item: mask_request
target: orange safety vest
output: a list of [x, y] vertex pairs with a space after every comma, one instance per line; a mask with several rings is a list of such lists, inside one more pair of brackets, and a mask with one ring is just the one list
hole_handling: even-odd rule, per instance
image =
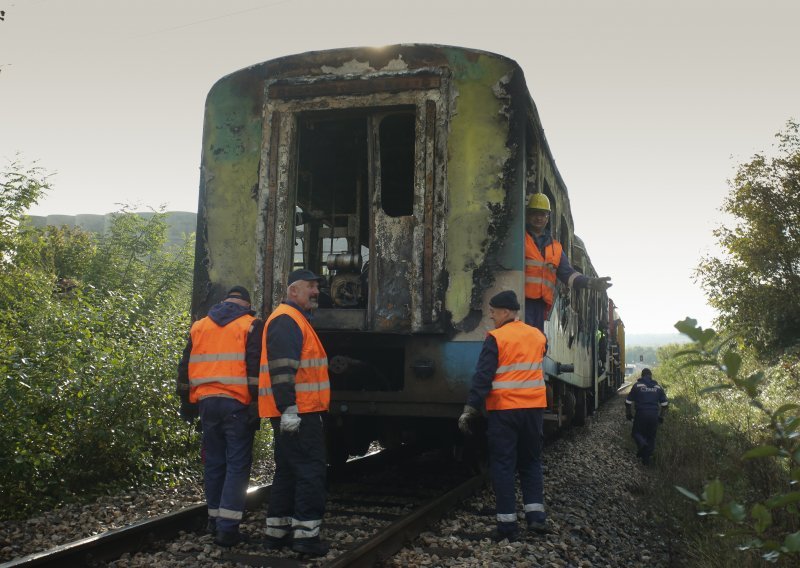
[[207, 316], [197, 321], [192, 325], [190, 333], [192, 345], [188, 368], [190, 389], [190, 402], [196, 402], [206, 397], [220, 396], [233, 398], [245, 404], [251, 403], [245, 357], [248, 334], [255, 317], [247, 313], [222, 327]]
[[556, 275], [562, 254], [562, 245], [554, 239], [545, 249], [545, 256], [543, 257], [531, 235], [525, 232], [525, 297], [531, 299], [543, 299], [549, 309], [553, 304], [553, 300], [556, 283]]
[[486, 399], [485, 403], [487, 411], [530, 408], [543, 408], [547, 407], [546, 392], [542, 363], [546, 348], [546, 340], [544, 334], [536, 328], [517, 320], [503, 325], [489, 332], [496, 340], [498, 349], [498, 364], [492, 384], [492, 389]]
[[259, 378], [259, 413], [261, 417], [277, 417], [281, 414], [276, 406], [270, 377], [267, 347], [269, 322], [281, 315], [289, 315], [301, 330], [303, 337], [299, 366], [295, 378], [295, 388], [296, 404], [300, 414], [312, 412], [327, 411], [330, 403], [330, 388], [327, 355], [318, 336], [308, 320], [299, 310], [283, 302], [271, 314], [264, 327]]

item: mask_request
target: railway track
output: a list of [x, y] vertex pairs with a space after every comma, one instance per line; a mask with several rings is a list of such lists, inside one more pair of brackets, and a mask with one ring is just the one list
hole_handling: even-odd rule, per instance
[[438, 453], [415, 455], [382, 453], [349, 462], [343, 468], [331, 471], [327, 511], [323, 525], [323, 537], [331, 543], [331, 552], [324, 558], [314, 559], [286, 551], [264, 551], [260, 540], [265, 524], [265, 504], [269, 498], [270, 486], [251, 489], [248, 495], [247, 513], [241, 529], [251, 535], [250, 541], [227, 550], [211, 544], [211, 536], [205, 534], [206, 506], [200, 504], [5, 563], [0, 568], [33, 567], [106, 566], [123, 557], [136, 560], [135, 565], [147, 565], [147, 557], [152, 555], [152, 564], [166, 562], [175, 565], [202, 565], [204, 559], [208, 564], [256, 566], [372, 566], [390, 557], [447, 511], [462, 502], [484, 485], [485, 475], [469, 475], [464, 465], [441, 457]]

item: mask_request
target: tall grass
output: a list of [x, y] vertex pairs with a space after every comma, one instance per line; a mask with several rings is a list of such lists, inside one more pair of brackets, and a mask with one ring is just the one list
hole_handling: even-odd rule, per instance
[[[789, 491], [789, 473], [783, 463], [770, 458], [747, 460], [740, 457], [748, 450], [758, 445], [771, 442], [772, 433], [763, 412], [752, 406], [745, 395], [735, 390], [703, 391], [724, 379], [718, 371], [704, 367], [684, 367], [675, 354], [682, 348], [676, 345], [659, 349], [659, 363], [655, 375], [670, 397], [670, 410], [659, 432], [653, 472], [657, 479], [652, 496], [653, 508], [664, 512], [664, 528], [680, 533], [687, 544], [686, 556], [693, 567], [709, 568], [794, 565], [798, 557], [781, 556], [775, 563], [763, 560], [759, 550], [740, 550], [750, 540], [752, 531], [714, 514], [699, 514], [695, 504], [676, 489], [679, 485], [699, 495], [706, 483], [718, 478], [726, 488], [725, 500], [734, 499], [750, 513], [750, 504], [765, 500], [770, 496]], [[800, 402], [797, 359], [785, 360], [768, 369], [758, 397], [766, 407], [774, 409], [784, 404]], [[786, 534], [797, 530], [798, 515], [784, 514], [776, 517], [773, 532]], [[749, 374], [760, 365], [751, 357], [745, 356], [742, 367], [743, 374]]]

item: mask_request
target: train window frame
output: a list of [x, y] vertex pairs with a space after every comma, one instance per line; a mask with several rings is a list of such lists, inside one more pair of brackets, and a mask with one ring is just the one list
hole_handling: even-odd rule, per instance
[[[302, 114], [316, 112], [370, 114], [369, 127], [369, 196], [373, 211], [370, 215], [370, 252], [375, 248], [374, 206], [373, 199], [380, 196], [380, 176], [372, 169], [377, 160], [374, 153], [379, 150], [379, 117], [404, 112], [411, 108], [415, 109], [414, 164], [412, 213], [414, 272], [410, 275], [414, 281], [421, 282], [421, 300], [415, 301], [411, 321], [411, 331], [417, 331], [439, 320], [444, 291], [433, 289], [444, 269], [445, 244], [444, 240], [446, 219], [440, 204], [446, 203], [446, 143], [450, 109], [449, 83], [444, 76], [440, 81], [423, 83], [421, 89], [393, 92], [372, 92], [347, 96], [330, 95], [281, 99], [269, 96], [270, 92], [281, 93], [266, 82], [265, 93], [261, 163], [259, 177], [259, 212], [258, 229], [259, 239], [266, 245], [257, 249], [257, 285], [264, 289], [263, 301], [265, 314], [280, 302], [285, 292], [284, 278], [293, 263], [294, 227], [287, 226], [285, 212], [295, 207], [298, 170], [298, 119]], [[375, 294], [369, 292], [366, 321], [372, 322], [376, 307]], [[369, 262], [369, 281], [375, 282], [375, 263]], [[363, 329], [371, 329], [369, 322]], [[302, 82], [303, 77], [292, 80]]]

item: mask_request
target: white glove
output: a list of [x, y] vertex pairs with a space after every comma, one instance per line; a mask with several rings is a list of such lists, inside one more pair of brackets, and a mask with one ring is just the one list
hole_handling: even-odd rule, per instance
[[281, 432], [284, 432], [290, 434], [298, 433], [300, 427], [301, 419], [298, 415], [298, 409], [296, 405], [291, 406], [286, 408], [284, 412], [281, 414], [280, 427]]
[[471, 421], [479, 416], [478, 410], [468, 405], [465, 405], [462, 413], [458, 420], [458, 426], [461, 432], [466, 435], [471, 435], [472, 433], [470, 425]]

